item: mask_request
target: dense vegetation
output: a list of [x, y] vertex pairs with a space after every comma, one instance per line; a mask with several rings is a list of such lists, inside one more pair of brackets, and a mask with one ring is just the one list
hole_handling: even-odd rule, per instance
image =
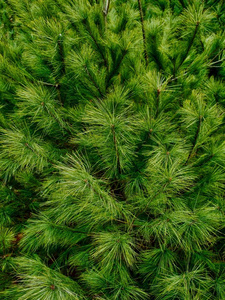
[[225, 6], [224, 1], [201, 0], [79, 0], [0, 0], [0, 249], [0, 300], [67, 300], [71, 299], [126, 300], [156, 299], [183, 300], [225, 299], [225, 251], [224, 247], [225, 211], [225, 115], [225, 61]]

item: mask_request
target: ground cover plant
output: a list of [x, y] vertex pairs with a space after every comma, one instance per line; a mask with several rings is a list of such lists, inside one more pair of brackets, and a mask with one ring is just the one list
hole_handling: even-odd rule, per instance
[[104, 0], [0, 0], [0, 232], [0, 299], [13, 300], [68, 300], [72, 299], [127, 300], [158, 299], [162, 300], [225, 299], [224, 241], [225, 143], [225, 93], [224, 78], [225, 72], [224, 51], [225, 1], [197, 0]]

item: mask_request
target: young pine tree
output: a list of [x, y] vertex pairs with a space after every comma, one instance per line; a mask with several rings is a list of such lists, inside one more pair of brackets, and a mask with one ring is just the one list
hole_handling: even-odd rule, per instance
[[0, 298], [8, 300], [142, 300], [149, 299], [172, 300], [225, 300], [224, 246], [225, 210], [225, 131], [224, 119], [225, 105], [224, 78], [225, 74], [224, 49], [225, 8], [223, 1], [177, 0], [150, 1], [146, 0], [53, 0], [0, 0], [0, 220]]

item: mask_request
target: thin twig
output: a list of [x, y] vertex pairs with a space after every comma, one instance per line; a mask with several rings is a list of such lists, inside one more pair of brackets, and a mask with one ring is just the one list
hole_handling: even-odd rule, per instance
[[117, 164], [118, 168], [119, 174], [121, 174], [121, 168], [119, 156], [117, 141], [115, 133], [115, 125], [113, 125], [111, 126], [113, 135], [113, 141], [116, 153]]
[[107, 21], [107, 16], [109, 9], [110, 4], [110, 0], [105, 0], [103, 11], [103, 12], [105, 19], [105, 25]]
[[141, 22], [142, 28], [143, 41], [144, 49], [144, 56], [146, 64], [147, 67], [148, 64], [148, 56], [147, 52], [146, 37], [144, 25], [143, 11], [142, 7], [141, 0], [138, 0], [139, 9]]
[[182, 65], [186, 59], [193, 44], [195, 38], [197, 34], [200, 22], [198, 21], [196, 24], [194, 32], [192, 37], [188, 45], [186, 52], [178, 66], [175, 72], [176, 73]]
[[194, 139], [193, 145], [190, 152], [188, 157], [186, 163], [187, 164], [192, 156], [194, 149], [195, 148], [198, 137], [200, 131], [202, 120], [203, 117], [201, 115], [199, 118], [198, 127], [196, 131], [196, 133]]
[[86, 72], [90, 79], [93, 84], [98, 91], [101, 97], [103, 97], [103, 94], [100, 89], [97, 83], [91, 74], [86, 65], [84, 67]]

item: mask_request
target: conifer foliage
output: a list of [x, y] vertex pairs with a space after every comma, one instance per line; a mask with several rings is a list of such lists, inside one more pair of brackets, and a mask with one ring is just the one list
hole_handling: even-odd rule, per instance
[[225, 300], [225, 250], [224, 246], [225, 212], [225, 131], [224, 123], [225, 101], [224, 79], [225, 73], [224, 48], [225, 8], [223, 0], [169, 0], [79, 0], [0, 0], [0, 266], [0, 299], [13, 300], [83, 300], [87, 299], [110, 300], [140, 300], [149, 299], [172, 300]]

